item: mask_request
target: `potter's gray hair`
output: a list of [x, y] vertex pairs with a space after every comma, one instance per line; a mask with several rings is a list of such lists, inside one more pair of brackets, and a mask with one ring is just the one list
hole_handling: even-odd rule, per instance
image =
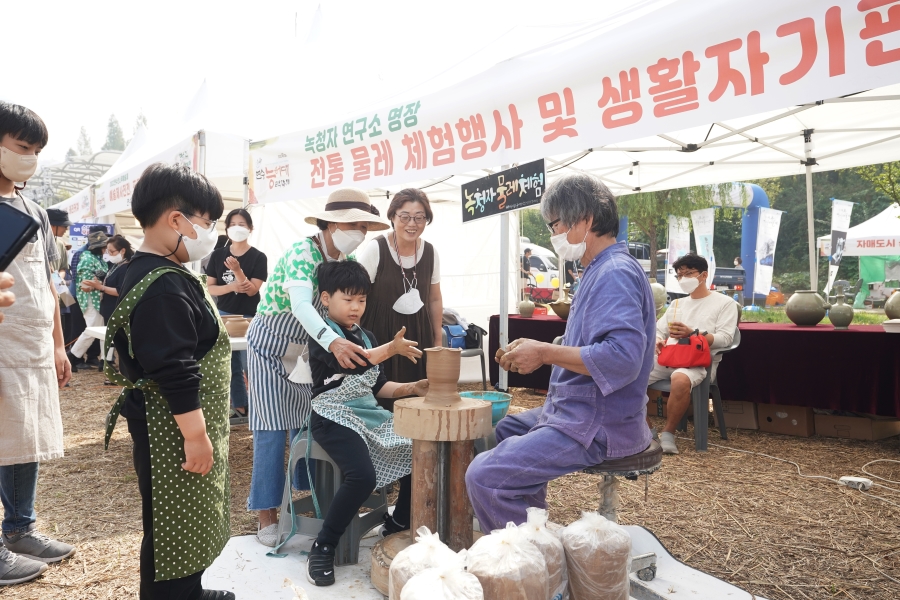
[[619, 231], [619, 219], [616, 200], [613, 194], [599, 179], [585, 174], [576, 173], [562, 177], [549, 186], [541, 202], [541, 214], [544, 220], [549, 223], [558, 219], [563, 226], [570, 227], [583, 220], [592, 219], [591, 231], [598, 236], [609, 235], [616, 237]]

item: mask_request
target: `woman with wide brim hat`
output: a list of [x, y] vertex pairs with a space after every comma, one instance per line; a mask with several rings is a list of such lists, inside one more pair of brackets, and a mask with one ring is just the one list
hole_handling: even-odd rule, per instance
[[[102, 293], [93, 287], [90, 282], [102, 276], [108, 271], [108, 265], [102, 258], [109, 239], [106, 233], [102, 231], [96, 231], [89, 234], [86, 252], [81, 255], [74, 278], [76, 286], [76, 297], [83, 314], [86, 327], [96, 327], [105, 325], [100, 310]], [[72, 346], [67, 356], [74, 367], [82, 362], [85, 354], [95, 338], [83, 332]]]
[[[319, 226], [319, 232], [296, 243], [279, 259], [272, 274], [260, 291], [261, 297], [257, 313], [248, 330], [248, 377], [250, 385], [249, 426], [253, 433], [253, 466], [248, 509], [259, 512], [259, 531], [256, 538], [264, 545], [275, 546], [277, 542], [277, 509], [281, 504], [285, 478], [284, 465], [285, 446], [306, 422], [310, 413], [312, 379], [308, 367], [307, 343], [316, 343], [333, 354], [345, 368], [366, 364], [367, 350], [337, 335], [324, 321], [316, 274], [317, 267], [323, 262], [345, 260], [363, 241], [368, 231], [388, 230], [391, 224], [380, 215], [363, 190], [344, 188], [331, 193], [323, 210], [306, 218], [305, 222]], [[298, 483], [307, 485], [305, 468], [298, 468]]]

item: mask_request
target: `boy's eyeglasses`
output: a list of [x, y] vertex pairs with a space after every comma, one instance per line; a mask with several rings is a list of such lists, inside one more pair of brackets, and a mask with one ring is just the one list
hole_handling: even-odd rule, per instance
[[402, 213], [397, 215], [397, 217], [402, 223], [407, 224], [411, 219], [416, 223], [414, 224], [420, 225], [426, 222], [427, 217], [423, 215], [418, 215], [414, 216], [406, 213]]
[[208, 219], [186, 212], [181, 212], [186, 217], [191, 217], [203, 221], [207, 223], [207, 230], [212, 230], [217, 226], [218, 220], [212, 220]]

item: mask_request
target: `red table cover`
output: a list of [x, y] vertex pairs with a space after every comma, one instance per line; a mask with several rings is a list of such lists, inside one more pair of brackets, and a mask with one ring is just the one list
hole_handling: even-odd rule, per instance
[[881, 325], [857, 325], [845, 331], [836, 331], [833, 326], [800, 327], [790, 324], [741, 323], [741, 342], [737, 349], [725, 355], [718, 369], [718, 382], [723, 399], [812, 407], [900, 417], [900, 334], [887, 334]]

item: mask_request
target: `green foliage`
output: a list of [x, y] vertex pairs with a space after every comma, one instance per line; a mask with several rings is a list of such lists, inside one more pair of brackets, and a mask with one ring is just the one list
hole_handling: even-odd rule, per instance
[[873, 185], [876, 191], [890, 198], [895, 202], [900, 202], [900, 162], [890, 162], [877, 165], [871, 165], [860, 167], [855, 170], [860, 177]]
[[76, 151], [72, 148], [70, 147], [67, 152], [66, 155], [66, 160], [68, 161], [76, 157], [77, 155]]
[[108, 124], [108, 129], [106, 141], [102, 147], [102, 150], [106, 151], [110, 150], [119, 151], [123, 151], [125, 148], [125, 142], [123, 132], [119, 123], [115, 116], [116, 115], [111, 115]]
[[76, 145], [76, 151], [78, 156], [87, 156], [93, 154], [90, 138], [84, 126], [82, 125]]
[[550, 238], [550, 233], [538, 209], [526, 209], [519, 212], [522, 235], [529, 238], [532, 244], [546, 248], [552, 249]]

